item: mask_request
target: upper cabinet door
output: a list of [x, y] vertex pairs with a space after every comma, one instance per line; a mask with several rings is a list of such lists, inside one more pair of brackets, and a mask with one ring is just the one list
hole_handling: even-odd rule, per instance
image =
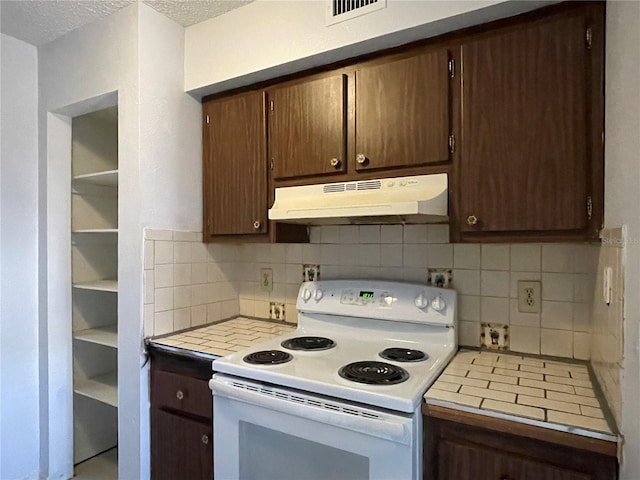
[[282, 179], [344, 172], [346, 167], [346, 76], [340, 74], [268, 90], [269, 109], [269, 154], [272, 164], [274, 179]]
[[560, 235], [585, 230], [588, 225], [592, 169], [598, 160], [591, 151], [592, 135], [601, 136], [601, 131], [591, 132], [589, 115], [598, 116], [598, 109], [592, 101], [592, 67], [589, 56], [599, 48], [588, 44], [587, 17], [571, 12], [515, 27], [510, 30], [486, 35], [463, 45], [462, 130], [458, 185], [460, 226], [461, 232], [555, 232]]
[[204, 160], [203, 164], [204, 194], [205, 236], [266, 233], [268, 228], [267, 215], [268, 205], [265, 117], [265, 105], [263, 92], [251, 92], [249, 93], [210, 101], [204, 105], [205, 120], [204, 129]]
[[450, 90], [449, 53], [445, 48], [423, 52], [410, 57], [363, 67], [356, 70], [355, 100], [355, 157], [353, 161], [357, 171], [381, 168], [412, 167], [449, 161], [450, 109]]

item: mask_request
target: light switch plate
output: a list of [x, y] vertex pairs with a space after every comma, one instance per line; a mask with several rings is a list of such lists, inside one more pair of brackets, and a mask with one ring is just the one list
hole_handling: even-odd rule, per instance
[[611, 304], [612, 278], [613, 269], [610, 267], [605, 267], [603, 274], [603, 301], [607, 306]]
[[541, 281], [518, 281], [518, 311], [522, 313], [540, 313], [541, 309]]

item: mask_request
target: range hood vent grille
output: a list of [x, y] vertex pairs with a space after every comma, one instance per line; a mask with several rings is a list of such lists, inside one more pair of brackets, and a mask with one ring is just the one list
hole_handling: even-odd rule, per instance
[[323, 185], [323, 194], [334, 193], [338, 193], [348, 191], [376, 190], [380, 190], [382, 187], [382, 182], [379, 180], [371, 180], [373, 181], [350, 182], [331, 184]]

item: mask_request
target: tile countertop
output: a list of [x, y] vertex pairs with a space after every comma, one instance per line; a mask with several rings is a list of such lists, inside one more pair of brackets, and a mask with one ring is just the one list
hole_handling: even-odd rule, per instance
[[271, 338], [294, 330], [297, 325], [279, 322], [241, 317], [223, 321], [212, 324], [159, 337], [150, 338], [148, 342], [151, 346], [174, 353], [208, 359], [214, 359], [243, 349]]
[[619, 440], [607, 420], [595, 390], [586, 364], [548, 360], [531, 357], [481, 351], [460, 351], [425, 395], [427, 405], [435, 405], [468, 412], [495, 417], [614, 442]]

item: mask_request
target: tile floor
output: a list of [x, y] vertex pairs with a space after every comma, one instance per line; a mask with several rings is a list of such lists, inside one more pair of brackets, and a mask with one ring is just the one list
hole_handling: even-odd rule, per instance
[[73, 478], [77, 480], [117, 480], [118, 476], [117, 451], [116, 447], [97, 456], [87, 460], [75, 466], [75, 474]]

